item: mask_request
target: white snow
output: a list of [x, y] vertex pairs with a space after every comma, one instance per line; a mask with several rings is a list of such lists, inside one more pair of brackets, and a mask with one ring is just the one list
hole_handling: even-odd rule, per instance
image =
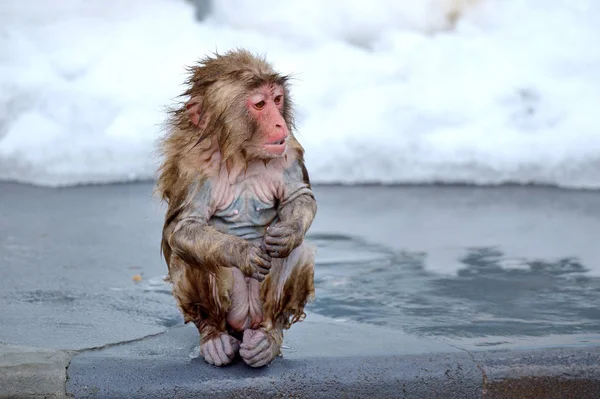
[[[211, 51], [242, 47], [265, 54], [282, 73], [292, 73], [298, 113], [298, 137], [307, 152], [307, 163], [313, 182], [340, 182], [425, 183], [434, 181], [491, 184], [510, 182], [555, 184], [572, 188], [600, 188], [600, 4], [595, 0], [549, 0], [544, 2], [511, 0], [456, 0], [288, 1], [264, 0], [259, 3], [236, 0], [218, 0], [211, 18], [198, 24], [191, 3], [181, 0], [58, 0], [50, 1], [24, 0], [0, 3], [0, 178], [51, 186], [152, 178], [158, 163], [154, 142], [160, 135], [165, 106], [171, 105], [182, 89], [184, 67]], [[463, 10], [454, 27], [446, 17], [454, 8]]]

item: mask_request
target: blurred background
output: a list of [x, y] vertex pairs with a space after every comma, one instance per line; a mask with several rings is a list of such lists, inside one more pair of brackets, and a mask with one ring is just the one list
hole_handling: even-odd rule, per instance
[[164, 110], [183, 89], [184, 68], [210, 52], [242, 47], [264, 54], [283, 73], [294, 74], [293, 92], [298, 108], [298, 138], [307, 150], [307, 161], [314, 183], [405, 183], [456, 182], [480, 184], [517, 183], [552, 184], [570, 188], [600, 188], [600, 46], [600, 2], [593, 0], [422, 0], [322, 1], [160, 0], [8, 0], [0, 3], [0, 179], [53, 186], [152, 179], [158, 164], [154, 148], [165, 116]]

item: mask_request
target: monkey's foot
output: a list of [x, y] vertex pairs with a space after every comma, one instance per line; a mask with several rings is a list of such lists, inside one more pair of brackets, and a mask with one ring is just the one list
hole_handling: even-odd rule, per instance
[[280, 349], [280, 345], [271, 334], [261, 330], [256, 330], [248, 329], [244, 331], [242, 344], [241, 344], [239, 353], [245, 363], [252, 367], [261, 367], [270, 363], [279, 353]]
[[207, 363], [217, 366], [223, 366], [229, 364], [234, 358], [240, 347], [240, 341], [226, 333], [220, 333], [219, 335], [205, 342], [200, 344], [200, 353], [204, 358]]

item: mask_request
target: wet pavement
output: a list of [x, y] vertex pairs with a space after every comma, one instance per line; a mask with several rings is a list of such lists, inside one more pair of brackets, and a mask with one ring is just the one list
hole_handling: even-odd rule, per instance
[[139, 291], [131, 277], [139, 273], [144, 277], [164, 274], [165, 268], [161, 262], [158, 245], [160, 232], [160, 207], [150, 197], [153, 188], [149, 185], [122, 185], [68, 189], [49, 189], [0, 183], [0, 318], [0, 342], [28, 346], [76, 350], [129, 340], [164, 331], [166, 327], [180, 323], [179, 315], [166, 294]]
[[[600, 192], [574, 191], [535, 187], [476, 188], [472, 187], [315, 187], [319, 208], [309, 239], [317, 245], [316, 300], [308, 308], [307, 322], [293, 327], [289, 337], [301, 343], [316, 330], [323, 332], [323, 325], [336, 331], [336, 341], [346, 333], [357, 352], [345, 355], [347, 369], [362, 356], [408, 355], [397, 348], [414, 347], [413, 355], [429, 351], [464, 356], [467, 350], [523, 350], [545, 348], [597, 348], [600, 341], [600, 250], [597, 235], [600, 231]], [[158, 252], [164, 207], [152, 195], [152, 183], [49, 189], [0, 182], [0, 343], [57, 350], [82, 350], [131, 341], [166, 331], [189, 331], [168, 342], [189, 353], [197, 343], [197, 336], [186, 327], [162, 278], [167, 269]], [[101, 359], [107, 370], [114, 366], [115, 353], [120, 354], [119, 364], [132, 367], [125, 344], [75, 356], [69, 371], [85, 371], [84, 363]], [[394, 338], [388, 345], [369, 344], [362, 348], [359, 333], [363, 327]], [[322, 356], [334, 356], [341, 350], [313, 339], [315, 351]], [[71, 379], [82, 383], [71, 388], [85, 394], [88, 382], [81, 373]], [[310, 347], [299, 345], [297, 362], [310, 354]], [[166, 362], [181, 352], [162, 349]], [[475, 372], [473, 381], [480, 383], [481, 373]], [[293, 357], [294, 347], [285, 350]], [[153, 352], [147, 344], [143, 353]]]

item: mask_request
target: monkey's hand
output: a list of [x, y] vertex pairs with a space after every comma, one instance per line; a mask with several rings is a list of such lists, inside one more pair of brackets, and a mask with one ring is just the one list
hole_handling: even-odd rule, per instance
[[266, 253], [264, 249], [254, 245], [249, 245], [245, 251], [245, 259], [238, 267], [246, 276], [251, 277], [259, 281], [263, 281], [270, 270], [271, 266], [271, 256]]
[[293, 221], [280, 221], [267, 228], [264, 241], [267, 254], [274, 258], [285, 258], [297, 247], [302, 243], [304, 234], [300, 224]]

